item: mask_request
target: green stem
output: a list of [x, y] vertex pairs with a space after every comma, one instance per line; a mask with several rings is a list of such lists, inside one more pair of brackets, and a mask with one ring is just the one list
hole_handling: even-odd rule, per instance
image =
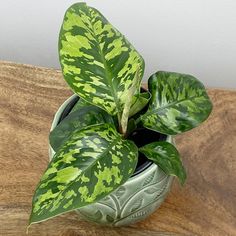
[[122, 113], [120, 123], [120, 128], [121, 132], [124, 137], [126, 136], [128, 121], [130, 108], [132, 104], [132, 98], [137, 90], [138, 88], [139, 90], [140, 83], [139, 70], [140, 72], [139, 66], [136, 71], [134, 79], [133, 79], [131, 87], [129, 89]]
[[118, 111], [117, 115], [119, 128], [119, 133], [123, 135], [123, 131], [121, 121], [121, 115]]

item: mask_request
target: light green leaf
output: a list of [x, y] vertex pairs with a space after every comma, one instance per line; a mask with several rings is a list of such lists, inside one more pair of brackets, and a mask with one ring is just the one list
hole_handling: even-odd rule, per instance
[[132, 104], [129, 112], [129, 117], [133, 116], [134, 115], [143, 109], [148, 103], [151, 97], [151, 94], [148, 92], [143, 92], [145, 93], [141, 93], [133, 96], [132, 100]]
[[134, 143], [128, 140], [124, 140], [112, 124], [99, 124], [80, 130], [74, 131], [67, 141], [60, 148], [50, 163], [37, 188], [34, 196], [30, 223], [36, 223], [58, 215], [92, 203], [101, 199], [127, 181], [134, 171], [137, 163], [138, 151]]
[[60, 147], [64, 142], [68, 140], [69, 137], [76, 129], [77, 131], [91, 125], [106, 123], [109, 123], [114, 124], [113, 118], [103, 110], [98, 107], [92, 106], [93, 105], [88, 105], [87, 107], [83, 101], [78, 104], [78, 102], [76, 108], [77, 110], [71, 113], [64, 119], [50, 132], [49, 139], [51, 147], [53, 148], [56, 153]]
[[101, 13], [95, 9], [86, 5], [85, 3], [76, 3], [69, 8], [65, 15], [63, 24], [61, 28], [59, 39], [59, 49], [60, 61], [64, 77], [75, 93], [88, 102], [102, 108], [112, 115], [118, 114], [120, 117], [125, 103], [127, 94], [134, 78], [137, 69], [140, 68], [139, 73], [139, 77], [141, 80], [144, 69], [144, 62], [141, 56], [121, 33], [109, 23]]
[[207, 119], [212, 109], [212, 104], [202, 83], [192, 76], [190, 75], [182, 74], [171, 72], [163, 72], [161, 71], [151, 76], [148, 82], [149, 90], [152, 96], [150, 101], [148, 110], [145, 114], [141, 116], [141, 121], [146, 128], [166, 134], [172, 135], [184, 132], [196, 127], [205, 120]]
[[151, 160], [161, 168], [166, 174], [171, 175], [177, 176], [183, 185], [186, 179], [186, 172], [183, 166], [181, 161], [180, 156], [175, 146], [170, 143], [162, 141], [163, 142], [154, 142], [146, 145], [140, 148], [139, 147], [139, 151], [143, 153], [147, 158]]

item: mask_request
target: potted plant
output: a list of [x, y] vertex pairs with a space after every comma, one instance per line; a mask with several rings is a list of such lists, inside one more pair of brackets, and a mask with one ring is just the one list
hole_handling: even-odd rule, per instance
[[141, 56], [121, 33], [109, 23], [99, 11], [82, 3], [75, 3], [66, 12], [59, 36], [59, 56], [63, 74], [65, 79], [75, 94], [60, 107], [54, 118], [50, 135], [50, 162], [38, 185], [33, 198], [32, 211], [30, 218], [30, 224], [43, 221], [69, 211], [76, 210], [85, 218], [99, 223], [117, 226], [133, 223], [146, 217], [156, 209], [163, 201], [170, 188], [173, 176], [177, 176], [181, 184], [186, 180], [186, 173], [177, 150], [173, 143], [173, 136], [196, 127], [208, 117], [212, 109], [212, 104], [202, 83], [192, 76], [178, 73], [160, 71], [152, 75], [148, 81], [148, 91], [141, 87], [141, 81], [144, 71], [144, 61]]

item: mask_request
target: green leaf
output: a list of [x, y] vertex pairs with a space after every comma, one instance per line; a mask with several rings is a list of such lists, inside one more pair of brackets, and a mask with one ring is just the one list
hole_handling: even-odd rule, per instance
[[212, 109], [212, 104], [202, 83], [192, 76], [190, 75], [182, 74], [171, 72], [163, 72], [161, 71], [151, 76], [148, 82], [148, 86], [152, 96], [150, 101], [148, 110], [141, 118], [142, 123], [146, 128], [166, 134], [172, 135], [184, 132], [196, 127], [205, 120], [207, 119]]
[[68, 140], [69, 137], [74, 130], [79, 130], [88, 126], [96, 124], [109, 123], [114, 123], [113, 118], [103, 110], [97, 107], [91, 105], [87, 106], [84, 105], [82, 108], [81, 104], [84, 102], [82, 101], [76, 108], [77, 110], [71, 113], [64, 119], [50, 132], [49, 139], [51, 147], [53, 148], [55, 152], [57, 152], [61, 145]]
[[128, 137], [137, 127], [135, 120], [136, 119], [131, 118], [128, 122], [126, 136], [124, 137]]
[[92, 105], [81, 98], [79, 98], [79, 99], [76, 103], [72, 109], [70, 113], [71, 113], [80, 109], [87, 106], [91, 106]]
[[128, 140], [124, 140], [112, 124], [99, 124], [80, 130], [76, 130], [62, 146], [51, 161], [38, 186], [35, 193], [30, 221], [31, 224], [39, 222], [55, 216], [78, 208], [92, 203], [101, 199], [113, 191], [129, 179], [136, 167], [138, 155], [138, 150], [134, 143]]
[[127, 94], [134, 78], [137, 69], [140, 68], [139, 73], [139, 77], [141, 80], [144, 69], [144, 62], [141, 56], [121, 33], [109, 23], [106, 19], [100, 12], [93, 8], [88, 6], [84, 3], [76, 3], [69, 8], [66, 12], [59, 36], [59, 51], [60, 61], [64, 77], [75, 93], [88, 102], [92, 104], [100, 107], [112, 115], [116, 114], [121, 115], [126, 99]]
[[163, 141], [161, 142], [154, 142], [146, 145], [140, 148], [139, 147], [139, 151], [143, 153], [147, 158], [151, 160], [161, 168], [166, 174], [171, 175], [177, 176], [183, 185], [186, 179], [186, 172], [183, 166], [181, 161], [180, 156], [175, 146], [170, 143]]
[[129, 112], [129, 117], [133, 116], [134, 115], [143, 109], [148, 103], [151, 97], [151, 94], [148, 92], [143, 92], [145, 93], [141, 93], [133, 96], [132, 100], [132, 104]]

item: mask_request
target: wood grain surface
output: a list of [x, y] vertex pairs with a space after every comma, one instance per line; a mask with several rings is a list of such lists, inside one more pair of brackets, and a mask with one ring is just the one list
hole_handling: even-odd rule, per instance
[[[143, 222], [123, 228], [107, 228], [88, 223], [83, 220], [76, 214], [72, 212], [33, 226], [29, 230], [29, 235], [70, 236], [115, 236], [119, 235], [130, 236], [178, 236], [183, 235], [187, 236], [194, 235], [231, 236], [236, 235], [236, 95], [236, 91], [217, 89], [211, 89], [209, 94], [214, 104], [214, 110], [208, 121], [198, 128], [177, 137], [176, 142], [188, 172], [188, 178], [186, 184], [182, 188], [176, 180], [171, 191], [163, 205], [153, 214]], [[48, 133], [53, 116], [61, 103], [72, 94], [62, 77], [61, 72], [56, 70], [5, 62], [0, 62], [0, 153], [0, 235], [4, 236], [13, 235], [25, 235], [28, 220], [31, 207], [31, 200], [35, 187], [48, 163]]]

